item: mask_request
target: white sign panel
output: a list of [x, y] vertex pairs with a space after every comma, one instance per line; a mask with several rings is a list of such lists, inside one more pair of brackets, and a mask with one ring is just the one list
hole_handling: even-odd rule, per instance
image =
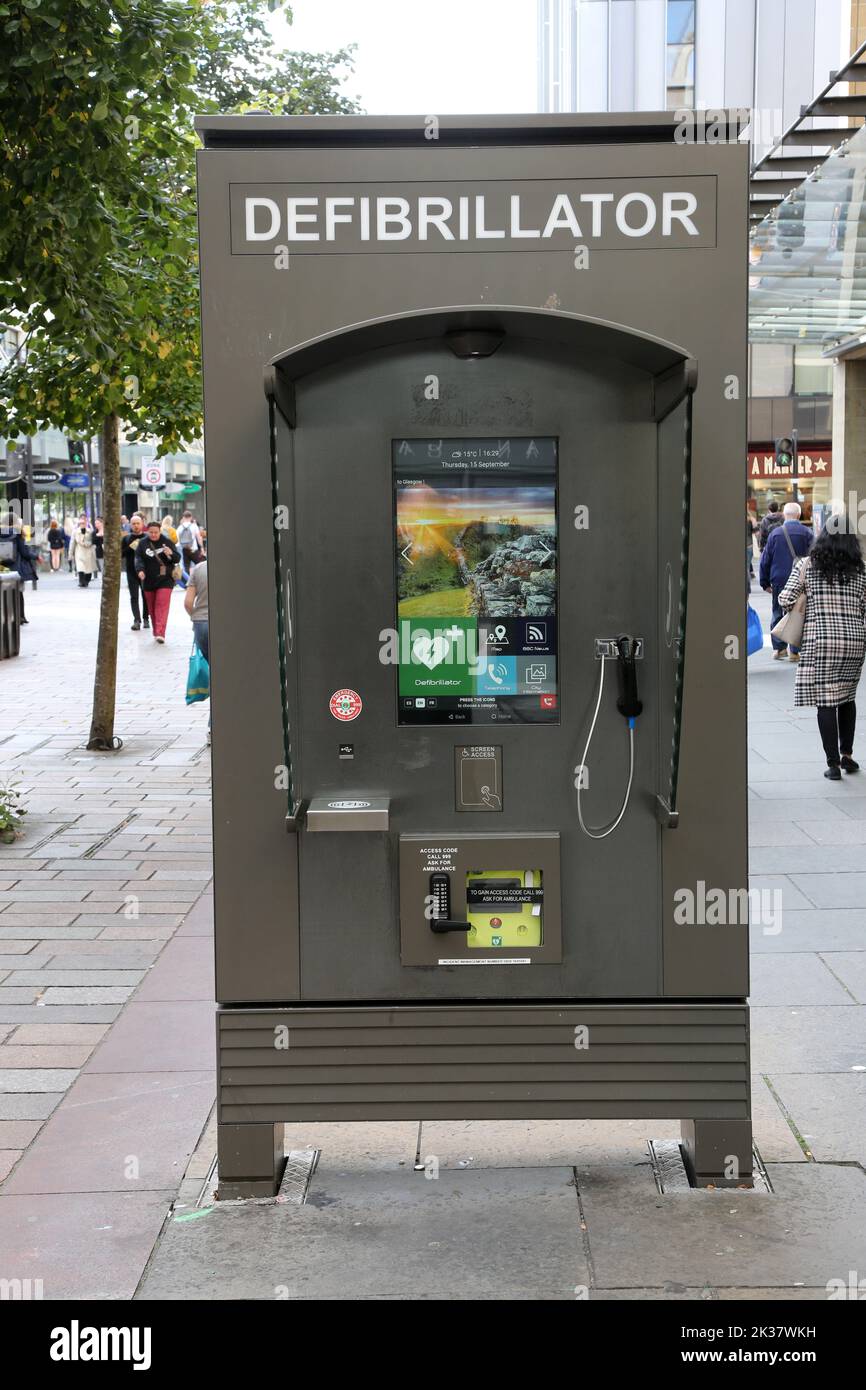
[[141, 460], [141, 485], [147, 489], [155, 489], [164, 487], [166, 483], [166, 473], [164, 460], [159, 460], [151, 456], [144, 456]]

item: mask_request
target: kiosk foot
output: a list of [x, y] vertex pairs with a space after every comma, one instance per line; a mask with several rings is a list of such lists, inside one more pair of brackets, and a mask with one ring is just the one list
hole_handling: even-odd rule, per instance
[[274, 1196], [278, 1191], [286, 1161], [284, 1153], [284, 1127], [282, 1123], [259, 1123], [231, 1124], [218, 1124], [218, 1199], [225, 1200], [241, 1198]]
[[681, 1121], [681, 1140], [684, 1159], [690, 1181], [696, 1186], [753, 1186], [752, 1131], [751, 1120], [711, 1119]]

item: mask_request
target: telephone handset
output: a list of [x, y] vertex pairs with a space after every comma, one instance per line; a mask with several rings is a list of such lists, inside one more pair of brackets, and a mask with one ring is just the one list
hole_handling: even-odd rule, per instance
[[618, 677], [620, 694], [617, 703], [618, 710], [626, 719], [634, 719], [642, 713], [642, 702], [638, 697], [636, 667], [636, 659], [642, 647], [638, 639], [623, 635], [616, 639]]
[[[643, 640], [623, 634], [613, 639], [595, 638], [595, 657], [601, 661], [597, 699], [582, 759], [576, 771], [577, 811], [580, 827], [591, 839], [603, 839], [615, 831], [622, 821], [629, 803], [634, 775], [634, 733], [636, 722], [643, 708], [637, 689], [636, 660], [643, 655]], [[626, 789], [618, 814], [607, 826], [593, 827], [586, 824], [583, 817], [581, 800], [588, 755], [600, 710], [604, 684], [605, 662], [610, 659], [616, 659], [619, 688], [617, 709], [627, 721], [629, 745], [629, 768]]]

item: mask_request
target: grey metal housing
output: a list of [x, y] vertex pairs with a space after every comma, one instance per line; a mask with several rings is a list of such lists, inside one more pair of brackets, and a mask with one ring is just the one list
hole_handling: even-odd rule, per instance
[[[223, 1194], [269, 1190], [280, 1164], [273, 1126], [294, 1118], [681, 1116], [697, 1152], [702, 1122], [719, 1123], [742, 1182], [750, 1172], [747, 925], [739, 909], [746, 882], [745, 685], [741, 462], [745, 446], [746, 150], [734, 144], [680, 144], [672, 116], [443, 118], [432, 140], [422, 118], [203, 118], [199, 190], [211, 594], [216, 938]], [[390, 441], [444, 436], [555, 437], [558, 442], [559, 723], [533, 726], [396, 727], [394, 668], [381, 663], [379, 634], [395, 623]], [[429, 956], [422, 939], [407, 953], [400, 852], [411, 838], [471, 834], [498, 836], [557, 835], [562, 957], [489, 968], [407, 963]], [[576, 822], [574, 776], [596, 691], [595, 638], [627, 631], [644, 638], [634, 795], [620, 829], [605, 842], [585, 839]], [[462, 741], [500, 746], [505, 795], [500, 812], [468, 820], [454, 805], [454, 747]], [[593, 747], [588, 808], [598, 823], [617, 809], [626, 765], [624, 726], [609, 690]], [[421, 238], [419, 220], [395, 243], [364, 238], [362, 199], [402, 197], [407, 220], [423, 195], [454, 209], [453, 221]], [[555, 227], [543, 246], [540, 220], [564, 189], [580, 213], [581, 245]], [[714, 888], [735, 920], [680, 920], [683, 891], [700, 904]], [[321, 240], [260, 245], [263, 226], [287, 230], [301, 207]], [[496, 351], [471, 361], [454, 355], [453, 334], [494, 334]], [[343, 686], [360, 693], [364, 709], [351, 723], [336, 723], [327, 702]], [[274, 568], [271, 468], [291, 523], [279, 533], [279, 583]], [[356, 220], [325, 241], [325, 204]], [[590, 1016], [599, 1047], [574, 1048], [573, 1028]], [[285, 691], [292, 792], [287, 802], [281, 683]], [[267, 1044], [275, 1029], [288, 1029], [288, 1048]], [[693, 234], [675, 212], [694, 203]], [[284, 620], [283, 676], [278, 643], [277, 604]], [[362, 819], [375, 806], [377, 830]]]

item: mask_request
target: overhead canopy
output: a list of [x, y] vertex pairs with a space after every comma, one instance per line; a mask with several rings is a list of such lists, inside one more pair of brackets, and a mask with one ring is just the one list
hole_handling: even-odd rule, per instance
[[864, 177], [866, 173], [866, 94], [853, 90], [866, 76], [866, 47], [863, 43], [839, 71], [831, 74], [828, 85], [802, 112], [753, 169], [750, 187], [750, 216], [753, 226], [750, 250], [750, 334], [750, 341], [807, 342], [820, 346], [828, 356], [866, 331], [866, 260], [864, 256]]
[[461, 306], [410, 312], [357, 324], [306, 342], [275, 356], [265, 367], [265, 390], [291, 424], [295, 423], [294, 384], [298, 379], [335, 363], [378, 349], [471, 332], [534, 340], [577, 353], [586, 352], [623, 361], [650, 374], [656, 381], [654, 416], [661, 419], [696, 384], [697, 364], [685, 348], [624, 326], [589, 317], [516, 306]]

